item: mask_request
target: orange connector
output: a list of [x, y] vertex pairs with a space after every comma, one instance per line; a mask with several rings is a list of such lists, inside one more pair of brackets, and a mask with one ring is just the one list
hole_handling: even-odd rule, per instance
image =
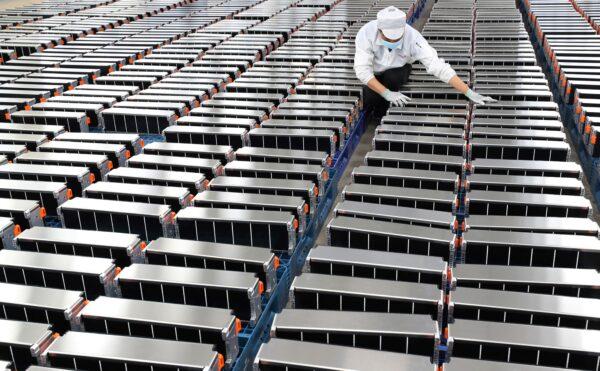
[[240, 319], [239, 318], [235, 318], [235, 333], [238, 334], [241, 332], [242, 328], [242, 323]]

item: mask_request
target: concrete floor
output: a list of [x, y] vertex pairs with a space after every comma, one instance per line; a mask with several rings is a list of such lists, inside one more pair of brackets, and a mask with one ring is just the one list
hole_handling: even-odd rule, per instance
[[[365, 132], [361, 138], [361, 140], [350, 159], [344, 173], [341, 177], [338, 186], [338, 195], [334, 204], [333, 208], [341, 201], [341, 195], [339, 192], [347, 185], [351, 183], [351, 174], [353, 169], [358, 166], [364, 165], [364, 158], [367, 152], [372, 151], [372, 142], [375, 132], [374, 132], [376, 125], [372, 125], [367, 127]], [[327, 238], [327, 225], [333, 217], [333, 209], [332, 209], [327, 218], [315, 242], [318, 245], [325, 245], [328, 243]], [[421, 32], [423, 28], [434, 4], [434, 2], [430, 2], [428, 6], [424, 9], [422, 15], [419, 20], [412, 25], [414, 27]]]

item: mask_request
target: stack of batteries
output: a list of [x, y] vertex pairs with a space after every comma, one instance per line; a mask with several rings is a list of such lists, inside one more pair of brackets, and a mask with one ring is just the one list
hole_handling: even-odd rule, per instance
[[[359, 84], [352, 76], [353, 39], [338, 40], [351, 22], [345, 10], [352, 9], [360, 19], [364, 7], [329, 1], [252, 0], [195, 2], [162, 0], [139, 3], [122, 0], [60, 15], [52, 29], [61, 32], [60, 42], [34, 46], [0, 67], [1, 86], [0, 161], [0, 300], [0, 357], [19, 371], [35, 364], [72, 369], [118, 369], [147, 368], [217, 370], [235, 365], [241, 349], [240, 331], [251, 334], [278, 283], [279, 258], [289, 259], [318, 213], [329, 183], [328, 174], [350, 133], [355, 131], [361, 102]], [[330, 13], [342, 20], [318, 21]]]

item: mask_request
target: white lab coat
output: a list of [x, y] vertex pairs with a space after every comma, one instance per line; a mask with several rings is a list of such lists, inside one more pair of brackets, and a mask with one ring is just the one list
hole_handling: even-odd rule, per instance
[[377, 21], [373, 20], [362, 27], [357, 34], [355, 43], [356, 49], [354, 63], [354, 69], [358, 78], [366, 85], [369, 80], [388, 69], [401, 67], [408, 63], [419, 61], [424, 65], [428, 73], [447, 83], [456, 73], [451, 66], [442, 59], [438, 57], [437, 52], [431, 47], [420, 33], [409, 25], [406, 26], [405, 32], [401, 46], [391, 51], [381, 43], [381, 40], [378, 34]]

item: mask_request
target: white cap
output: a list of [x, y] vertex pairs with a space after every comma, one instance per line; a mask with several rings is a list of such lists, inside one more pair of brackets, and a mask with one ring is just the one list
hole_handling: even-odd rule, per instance
[[377, 23], [378, 29], [382, 32], [385, 37], [389, 39], [394, 40], [400, 39], [403, 35], [405, 31], [406, 21], [406, 15], [404, 12], [393, 6], [390, 6], [378, 12], [377, 17]]

